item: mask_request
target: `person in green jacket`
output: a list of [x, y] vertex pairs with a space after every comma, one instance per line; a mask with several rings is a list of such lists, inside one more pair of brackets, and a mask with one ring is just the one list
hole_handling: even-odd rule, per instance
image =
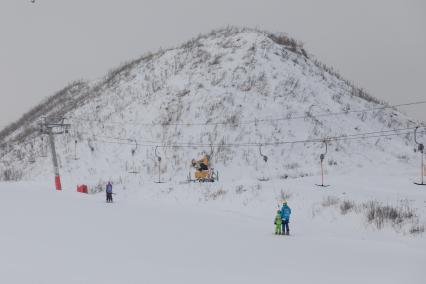
[[277, 235], [281, 235], [282, 233], [282, 220], [281, 211], [279, 210], [278, 209], [277, 214], [274, 221], [275, 227], [275, 234]]

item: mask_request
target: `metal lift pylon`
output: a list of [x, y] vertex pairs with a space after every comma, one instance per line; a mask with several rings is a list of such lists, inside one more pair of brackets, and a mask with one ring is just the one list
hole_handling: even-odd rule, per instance
[[65, 119], [66, 118], [62, 118], [55, 120], [59, 122], [53, 122], [47, 121], [47, 118], [44, 118], [44, 120], [41, 124], [41, 133], [48, 135], [49, 140], [50, 144], [52, 159], [53, 166], [55, 178], [55, 187], [57, 191], [61, 191], [62, 187], [59, 169], [59, 165], [56, 152], [55, 145], [55, 140], [54, 135], [58, 135], [62, 134], [67, 133], [71, 125], [64, 123]]
[[424, 182], [424, 146], [423, 144], [418, 142], [417, 139], [417, 131], [419, 127], [420, 126], [417, 126], [414, 131], [414, 140], [415, 142], [418, 146], [418, 150], [421, 154], [421, 182], [418, 183], [416, 182], [413, 183], [417, 185], [421, 185], [425, 186], [426, 185]]

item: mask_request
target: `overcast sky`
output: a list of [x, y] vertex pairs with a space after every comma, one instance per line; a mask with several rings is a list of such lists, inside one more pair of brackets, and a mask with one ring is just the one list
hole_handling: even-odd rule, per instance
[[[426, 100], [426, 0], [296, 0], [292, 1], [280, 0], [170, 0], [36, 0], [35, 5], [28, 0], [0, 0], [0, 128], [10, 123], [43, 99], [75, 79], [94, 79], [102, 76], [110, 69], [125, 61], [137, 57], [146, 52], [179, 44], [198, 34], [228, 25], [255, 27], [275, 32], [284, 32], [305, 43], [306, 49], [328, 65], [335, 67], [345, 77], [365, 88], [372, 94], [393, 104]], [[415, 117], [426, 121], [426, 105], [402, 109]]]

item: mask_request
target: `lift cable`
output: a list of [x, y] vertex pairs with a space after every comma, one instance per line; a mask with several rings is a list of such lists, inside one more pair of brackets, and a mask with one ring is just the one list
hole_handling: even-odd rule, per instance
[[145, 123], [133, 121], [113, 122], [104, 122], [100, 119], [93, 119], [81, 117], [69, 117], [68, 120], [102, 123], [105, 125], [134, 125], [151, 127], [158, 126], [204, 126], [211, 125], [215, 126], [220, 125], [235, 125], [256, 124], [260, 122], [285, 121], [293, 120], [298, 119], [304, 119], [314, 117], [326, 117], [331, 116], [346, 115], [350, 113], [359, 113], [375, 111], [383, 110], [388, 109], [392, 109], [403, 106], [410, 106], [415, 105], [426, 104], [426, 101], [418, 101], [416, 102], [404, 103], [400, 104], [383, 106], [384, 107], [377, 107], [364, 109], [354, 110], [349, 110], [337, 112], [313, 114], [309, 113], [308, 115], [294, 116], [285, 117], [277, 118], [272, 118], [256, 119], [244, 121], [236, 122], [230, 121], [216, 122], [194, 123], [179, 122], [173, 123], [174, 122], [154, 123], [156, 122], [149, 123]]
[[[139, 144], [139, 146], [144, 147], [154, 147], [158, 146], [158, 148], [185, 148], [216, 147], [250, 147], [269, 146], [273, 146], [289, 144], [312, 143], [323, 143], [324, 138], [318, 138], [314, 139], [299, 140], [289, 141], [282, 141], [262, 143], [228, 143], [214, 144], [192, 143], [160, 144], [162, 145], [146, 144]], [[326, 140], [330, 142], [335, 141], [360, 140], [365, 139], [385, 137], [399, 136], [404, 135], [412, 135], [412, 132], [402, 132], [402, 130], [408, 130], [412, 128], [407, 128], [405, 129], [398, 129], [391, 131], [397, 133], [390, 133], [389, 134], [390, 130], [386, 131], [382, 131], [363, 133], [348, 135], [344, 135], [332, 137], [327, 137]], [[100, 140], [96, 142], [108, 144], [129, 145], [135, 145], [127, 142], [110, 141]], [[426, 133], [424, 130], [422, 133]]]
[[[407, 127], [403, 128], [387, 130], [368, 132], [345, 135], [335, 136], [328, 137], [327, 139], [338, 140], [338, 139], [355, 137], [360, 136], [370, 135], [377, 134], [383, 134], [402, 131], [411, 130], [415, 129], [417, 127]], [[279, 141], [275, 142], [251, 143], [228, 144], [224, 143], [218, 145], [220, 146], [225, 144], [228, 145], [240, 145], [244, 146], [248, 145], [257, 146], [267, 146], [279, 144], [283, 143], [284, 144], [288, 144], [288, 141]], [[182, 145], [183, 146], [189, 145], [189, 146], [193, 145], [198, 146], [208, 146], [212, 144], [192, 143], [176, 143], [172, 145], [178, 146]], [[299, 143], [308, 142], [321, 142], [325, 139], [320, 138], [318, 139], [312, 139], [308, 140], [294, 141]], [[128, 141], [129, 139], [118, 137], [114, 137], [110, 136], [110, 139], [117, 140]], [[162, 142], [156, 141], [148, 141], [145, 143], [163, 144]], [[90, 137], [96, 137], [102, 138], [106, 136], [100, 136], [94, 135]], [[126, 142], [122, 144], [127, 144]], [[409, 133], [404, 133], [407, 134]]]

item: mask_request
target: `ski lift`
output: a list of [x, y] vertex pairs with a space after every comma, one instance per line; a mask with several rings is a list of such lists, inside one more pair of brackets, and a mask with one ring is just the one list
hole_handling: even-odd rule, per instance
[[419, 185], [426, 185], [424, 182], [424, 144], [417, 141], [417, 131], [419, 127], [420, 126], [417, 126], [414, 131], [414, 140], [415, 142], [418, 146], [417, 150], [421, 153], [421, 181], [420, 183], [414, 182], [414, 184]]
[[161, 163], [162, 159], [160, 155], [159, 157], [157, 150], [159, 146], [156, 146], [155, 149], [155, 155], [157, 159], [158, 163], [158, 181], [155, 181], [155, 183], [165, 183], [161, 181]]
[[74, 160], [78, 160], [77, 153], [77, 148], [78, 140], [75, 140], [74, 143], [74, 147], [75, 145], [74, 150]]
[[135, 140], [130, 140], [130, 142], [135, 142], [135, 148], [132, 148], [131, 153], [133, 158], [134, 156], [135, 155], [138, 148], [138, 144], [136, 140], [134, 139]]
[[138, 148], [138, 144], [136, 139], [129, 139], [129, 142], [133, 142], [135, 143], [135, 147], [131, 149], [132, 161], [132, 166], [128, 173], [133, 174], [138, 174], [139, 172], [135, 165], [134, 158], [135, 155]]
[[[262, 153], [262, 148], [261, 150], [262, 144], [260, 144], [259, 147], [259, 153], [265, 163], [269, 162], [268, 161], [268, 156], [267, 156]], [[270, 179], [265, 177], [265, 176], [262, 177], [257, 180], [262, 181], [267, 181]]]
[[260, 144], [259, 147], [259, 153], [260, 155], [263, 159], [265, 163], [268, 161], [268, 157], [262, 153], [261, 146], [262, 148], [262, 144]]
[[328, 151], [328, 149], [327, 140], [324, 140], [322, 141], [325, 146], [325, 152], [320, 154], [321, 173], [321, 184], [315, 184], [318, 186], [323, 187], [327, 187], [330, 185], [324, 185], [324, 170], [323, 163], [326, 155]]

